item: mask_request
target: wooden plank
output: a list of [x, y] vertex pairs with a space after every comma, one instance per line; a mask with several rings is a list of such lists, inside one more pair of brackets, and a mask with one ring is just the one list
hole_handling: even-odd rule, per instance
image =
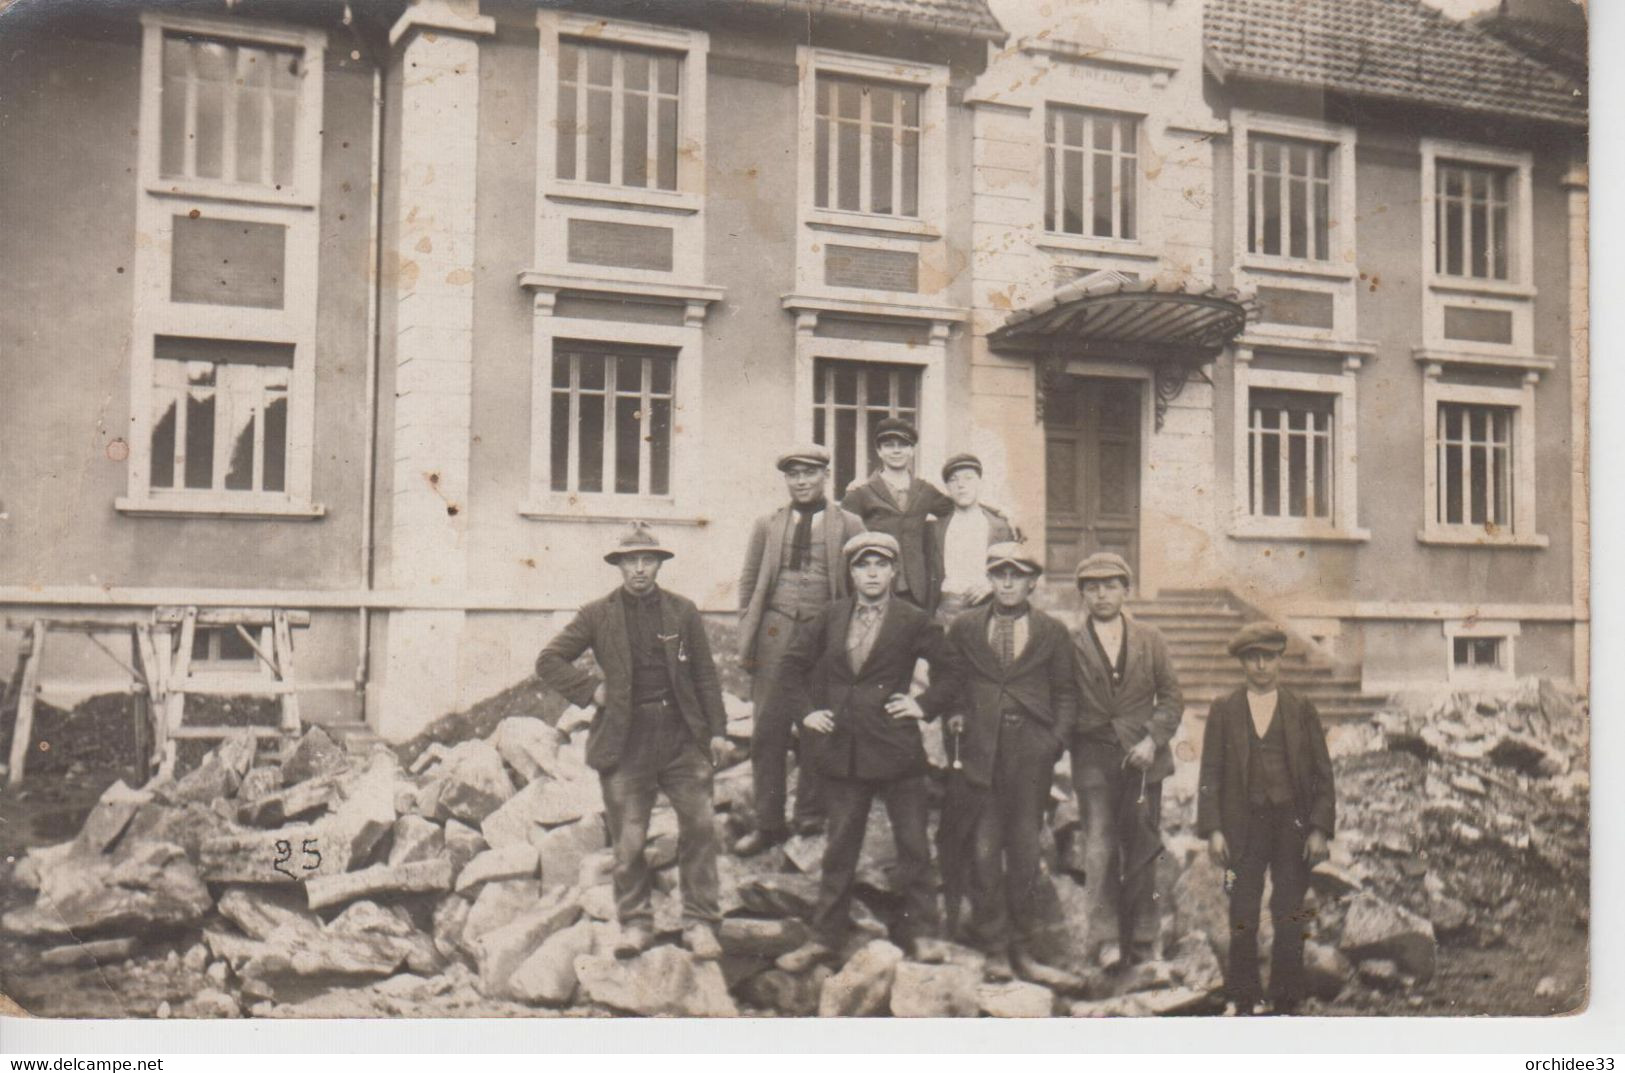
[[[124, 615], [117, 618], [94, 619], [44, 618], [52, 632], [89, 633], [125, 633], [138, 623], [147, 621], [148, 615]], [[6, 627], [11, 630], [28, 630], [34, 620], [7, 616]]]
[[178, 647], [175, 653], [167, 685], [165, 715], [164, 720], [167, 728], [164, 755], [160, 767], [160, 776], [172, 773], [176, 757], [175, 744], [175, 732], [183, 725], [186, 690], [189, 684], [191, 654], [194, 641], [197, 612], [196, 607], [187, 607], [184, 611], [181, 621]]
[[29, 658], [22, 677], [8, 766], [8, 785], [17, 786], [24, 776], [26, 754], [31, 740], [40, 664], [43, 656], [46, 628], [43, 621], [37, 620], [32, 625], [32, 643]]
[[252, 727], [186, 726], [171, 731], [170, 736], [172, 740], [221, 739], [245, 732], [250, 732], [257, 739], [281, 739], [284, 735], [279, 727]]
[[[184, 620], [188, 611], [195, 611], [198, 624], [208, 626], [248, 625], [253, 626], [264, 626], [272, 624], [274, 609], [268, 608], [184, 607], [163, 606], [154, 608], [153, 621], [161, 624], [178, 624]], [[310, 611], [290, 609], [287, 613], [291, 625], [308, 628], [310, 621]]]
[[140, 632], [145, 626], [139, 623], [131, 625], [129, 632], [132, 664], [141, 675], [140, 689], [134, 692], [132, 706], [137, 786], [144, 785], [150, 776], [152, 767], [152, 759], [150, 751], [152, 734], [152, 689], [150, 683], [150, 672]]
[[172, 692], [172, 696], [181, 693], [203, 696], [280, 696], [293, 693], [296, 687], [291, 683], [277, 681], [252, 675], [203, 673], [193, 675], [183, 686]]
[[298, 698], [294, 690], [294, 654], [287, 612], [278, 610], [273, 623], [273, 649], [278, 661], [277, 672], [289, 691], [283, 695], [281, 727], [288, 740], [286, 748], [291, 749], [300, 732], [301, 717]]

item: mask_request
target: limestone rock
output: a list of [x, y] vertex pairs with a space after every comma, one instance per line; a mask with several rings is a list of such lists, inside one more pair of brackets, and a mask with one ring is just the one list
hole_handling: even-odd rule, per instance
[[344, 797], [331, 814], [319, 822], [326, 852], [337, 850], [349, 868], [366, 861], [380, 842], [391, 830], [396, 820], [395, 799], [397, 770], [389, 754], [378, 754], [363, 774], [351, 785]]
[[1424, 981], [1431, 978], [1435, 968], [1436, 943], [1432, 923], [1401, 907], [1389, 903], [1370, 893], [1364, 893], [1351, 900], [1345, 920], [1340, 948], [1353, 960], [1386, 959], [1394, 961], [1402, 972]]
[[400, 937], [376, 933], [345, 934], [324, 930], [313, 932], [290, 929], [279, 930], [267, 941], [240, 938], [206, 928], [204, 938], [214, 955], [226, 961], [240, 978], [261, 980], [274, 990], [277, 979], [287, 977], [386, 976], [395, 972], [411, 952], [411, 943]]
[[795, 975], [773, 968], [749, 976], [737, 987], [741, 998], [752, 1007], [771, 1010], [781, 1015], [791, 1017], [809, 1017], [817, 1015], [822, 987], [833, 972], [826, 966], [817, 966], [808, 973]]
[[731, 955], [773, 958], [797, 948], [805, 943], [811, 935], [802, 921], [794, 919], [765, 919], [733, 917], [722, 921], [718, 934], [719, 941], [724, 952]]
[[894, 1015], [902, 1017], [930, 1017], [975, 1016], [980, 1010], [979, 988], [982, 974], [967, 966], [949, 963], [939, 964], [924, 964], [905, 960], [896, 966], [888, 1006]]
[[692, 1017], [737, 1016], [738, 1010], [725, 985], [721, 971], [715, 962], [701, 961], [678, 947], [661, 944], [628, 961], [594, 954], [577, 957], [575, 967], [583, 994], [595, 1003], [638, 1015]]
[[1353, 969], [1348, 959], [1339, 950], [1329, 945], [1310, 941], [1305, 943], [1304, 971], [1307, 989], [1312, 996], [1327, 1001], [1335, 999], [1352, 975]]
[[745, 908], [753, 913], [770, 917], [799, 917], [805, 919], [810, 917], [817, 901], [818, 883], [816, 877], [784, 873], [757, 875], [744, 879], [738, 884], [738, 897]]
[[450, 861], [454, 875], [458, 875], [470, 860], [489, 847], [480, 832], [456, 819], [447, 819], [443, 826], [443, 836], [446, 853]]
[[575, 958], [595, 952], [596, 926], [589, 918], [581, 920], [546, 937], [532, 954], [525, 959], [509, 978], [507, 990], [515, 999], [528, 1003], [555, 1006], [567, 1005], [575, 993], [578, 983], [575, 967]]
[[299, 893], [285, 888], [269, 888], [254, 886], [233, 886], [222, 893], [216, 907], [221, 916], [237, 926], [246, 936], [265, 941], [279, 929], [320, 929], [321, 919], [302, 904], [304, 900]]
[[432, 922], [434, 947], [443, 957], [450, 959], [470, 953], [462, 944], [472, 906], [469, 900], [454, 894], [443, 898], [436, 905]]
[[450, 890], [451, 884], [450, 863], [443, 858], [392, 866], [378, 865], [356, 872], [313, 878], [305, 884], [310, 908], [317, 909], [376, 894], [389, 893], [407, 893]]
[[542, 776], [558, 776], [560, 772], [559, 749], [565, 736], [539, 718], [513, 716], [502, 720], [488, 739], [504, 761], [527, 784]]
[[989, 1016], [1004, 1018], [1039, 1018], [1052, 1016], [1054, 1009], [1054, 992], [1037, 984], [1018, 980], [1002, 982], [984, 982], [979, 984], [977, 993], [980, 1010]]
[[339, 745], [319, 726], [312, 726], [303, 735], [293, 749], [282, 762], [281, 767], [284, 784], [291, 785], [321, 776], [336, 773], [347, 766], [348, 757], [344, 749]]
[[[614, 863], [612, 851], [604, 848], [586, 855], [580, 860], [576, 881], [576, 885], [586, 890], [612, 881]], [[543, 861], [544, 876], [546, 865], [546, 858], [544, 854]]]
[[468, 893], [483, 883], [497, 880], [534, 878], [537, 873], [538, 855], [536, 849], [527, 844], [518, 844], [485, 851], [469, 862], [458, 875], [455, 888], [458, 893]]
[[285, 784], [280, 767], [268, 766], [257, 766], [251, 768], [239, 785], [237, 793], [237, 801], [245, 803], [255, 801], [281, 790]]
[[258, 830], [238, 831], [206, 838], [199, 850], [202, 878], [219, 883], [294, 884], [303, 879], [345, 872], [349, 862], [348, 852], [342, 843], [327, 839], [328, 831], [316, 825], [302, 824], [265, 831]]
[[315, 778], [245, 801], [237, 809], [237, 822], [254, 827], [278, 827], [293, 821], [312, 816], [331, 806], [337, 797], [337, 786], [330, 778]]
[[42, 873], [40, 894], [33, 905], [4, 915], [3, 930], [31, 935], [95, 934], [160, 926], [186, 925], [196, 922], [213, 908], [208, 889], [181, 847], [170, 843], [146, 842], [133, 847], [118, 859], [101, 856], [72, 858]]
[[218, 989], [210, 988], [200, 992], [180, 1009], [181, 1016], [202, 1019], [220, 1019], [237, 1018], [242, 1016], [242, 1010], [237, 1000], [228, 993]]
[[1360, 962], [1357, 970], [1360, 981], [1372, 989], [1391, 992], [1400, 990], [1405, 986], [1398, 964], [1391, 959], [1383, 958], [1374, 958]]
[[84, 853], [102, 853], [122, 835], [141, 806], [154, 799], [151, 793], [132, 789], [119, 779], [105, 790], [89, 813], [72, 845], [74, 851]]
[[1338, 898], [1359, 892], [1364, 886], [1363, 877], [1357, 869], [1350, 865], [1344, 865], [1332, 860], [1326, 860], [1316, 865], [1310, 874], [1310, 886], [1317, 893], [1330, 898]]
[[584, 912], [595, 920], [609, 922], [615, 921], [617, 917], [612, 886], [608, 883], [603, 883], [585, 890], [582, 896], [581, 903]]
[[1191, 933], [1181, 939], [1170, 953], [1168, 964], [1172, 978], [1185, 987], [1196, 990], [1214, 993], [1223, 987], [1223, 970], [1210, 941], [1202, 933]]
[[1459, 938], [1470, 934], [1473, 929], [1473, 916], [1468, 906], [1459, 899], [1442, 894], [1428, 898], [1428, 916], [1433, 926], [1436, 938], [1441, 939]]
[[821, 991], [818, 1012], [820, 1017], [841, 1016], [870, 1016], [883, 1013], [888, 1009], [895, 974], [904, 957], [902, 949], [884, 940], [872, 940], [857, 951], [839, 971], [826, 980]]
[[[440, 857], [446, 853], [444, 834], [442, 827], [418, 815], [405, 815], [398, 818], [393, 826], [392, 839], [387, 864], [392, 865], [408, 863]], [[454, 869], [454, 874], [461, 869]]]
[[541, 878], [544, 886], [574, 885], [580, 880], [582, 862], [587, 856], [606, 849], [607, 838], [604, 824], [599, 816], [588, 816], [576, 822], [545, 830], [540, 830], [531, 839], [538, 852]]
[[238, 731], [225, 738], [196, 768], [171, 785], [161, 788], [160, 793], [171, 803], [208, 802], [231, 797], [236, 793], [241, 781], [252, 766], [257, 745], [256, 740], [250, 732]]
[[1176, 988], [1162, 991], [1144, 991], [1101, 999], [1076, 1002], [1071, 1006], [1071, 1017], [1079, 1018], [1162, 1016], [1212, 1011], [1216, 1001], [1205, 992], [1184, 988]]
[[1488, 759], [1493, 763], [1529, 776], [1548, 777], [1562, 775], [1570, 769], [1568, 758], [1539, 740], [1524, 734], [1503, 734], [1489, 750]]
[[534, 879], [493, 881], [482, 886], [469, 912], [461, 936], [461, 945], [472, 957], [478, 940], [490, 931], [507, 924], [537, 906], [540, 901], [540, 884]]
[[448, 752], [439, 773], [441, 784], [438, 807], [445, 816], [458, 819], [470, 824], [480, 824], [514, 795], [514, 788], [497, 750], [487, 742], [477, 739], [460, 743]]
[[128, 959], [140, 941], [133, 936], [107, 939], [75, 942], [50, 948], [40, 954], [41, 963], [54, 967], [78, 967], [114, 963]]

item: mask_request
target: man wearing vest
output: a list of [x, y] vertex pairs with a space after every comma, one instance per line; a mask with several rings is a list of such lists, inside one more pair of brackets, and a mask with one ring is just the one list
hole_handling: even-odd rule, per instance
[[[847, 594], [848, 584], [840, 553], [847, 541], [864, 530], [858, 517], [828, 502], [825, 494], [830, 455], [825, 446], [803, 443], [777, 459], [790, 496], [789, 504], [755, 521], [739, 583], [741, 665], [752, 674], [753, 722], [751, 756], [756, 828], [733, 845], [734, 853], [748, 857], [786, 839], [787, 757], [792, 741], [793, 715], [773, 701], [785, 651], [831, 601]], [[822, 826], [825, 810], [818, 771], [810, 761], [812, 735], [805, 735], [800, 746], [797, 792], [794, 813], [796, 831], [809, 834]]]
[[[1155, 903], [1155, 863], [1162, 850], [1160, 829], [1162, 781], [1174, 770], [1170, 743], [1182, 720], [1183, 701], [1166, 642], [1157, 628], [1128, 618], [1121, 610], [1132, 582], [1132, 572], [1123, 557], [1104, 552], [1091, 555], [1079, 565], [1076, 576], [1087, 614], [1074, 639], [1075, 662], [1081, 699], [1079, 726], [1073, 740], [1072, 769], [1080, 811], [1083, 864], [1091, 920], [1116, 921], [1120, 957], [1115, 967], [1123, 970], [1152, 957], [1159, 924]], [[1091, 946], [1100, 943], [1099, 933], [1091, 935]]]
[[936, 559], [931, 517], [945, 518], [954, 510], [954, 502], [928, 481], [913, 475], [918, 432], [908, 420], [889, 416], [876, 424], [874, 438], [881, 465], [869, 478], [851, 483], [844, 496], [841, 506], [860, 518], [867, 529], [890, 534], [899, 545], [895, 592], [914, 605], [934, 612], [939, 594], [941, 575]]
[[966, 677], [962, 712], [948, 719], [959, 743], [958, 756], [966, 786], [945, 805], [942, 826], [968, 832], [971, 848], [972, 939], [987, 953], [986, 973], [990, 979], [1009, 979], [1013, 972], [1052, 986], [1062, 974], [1041, 964], [1031, 936], [1037, 921], [1035, 897], [1040, 879], [1040, 838], [1054, 769], [1077, 717], [1077, 692], [1069, 633], [1060, 621], [1030, 606], [1029, 600], [1043, 566], [1019, 543], [998, 543], [985, 550], [985, 571], [994, 599], [959, 616], [949, 629], [949, 639]]
[[1197, 833], [1206, 838], [1215, 861], [1228, 870], [1230, 942], [1225, 976], [1227, 997], [1238, 1015], [1255, 1013], [1262, 995], [1259, 972], [1258, 927], [1266, 871], [1272, 885], [1270, 908], [1274, 929], [1270, 976], [1271, 1010], [1278, 1014], [1295, 1013], [1304, 997], [1303, 965], [1305, 924], [1313, 917], [1302, 909], [1312, 867], [1326, 858], [1335, 823], [1335, 789], [1330, 757], [1316, 709], [1309, 700], [1279, 685], [1281, 658], [1287, 646], [1286, 632], [1271, 622], [1245, 625], [1229, 644], [1229, 653], [1241, 661], [1247, 685], [1213, 703], [1205, 728], [1197, 805]]
[[[713, 771], [726, 754], [726, 720], [717, 673], [701, 618], [693, 601], [657, 587], [656, 578], [663, 563], [674, 555], [646, 528], [637, 523], [604, 558], [622, 572], [622, 585], [605, 597], [586, 605], [540, 653], [535, 667], [541, 680], [579, 707], [595, 706], [585, 759], [599, 774], [614, 856], [613, 886], [621, 936], [614, 949], [618, 957], [633, 957], [653, 942], [650, 874], [643, 850], [657, 793], [665, 793], [675, 811], [679, 828], [678, 862], [686, 946], [699, 958], [721, 956], [714, 930], [720, 920], [717, 857], [719, 849], [712, 795]], [[600, 679], [573, 663], [590, 649], [604, 677]]]
[[964, 610], [984, 603], [992, 593], [985, 568], [987, 549], [994, 544], [1020, 541], [1020, 534], [1004, 512], [981, 503], [980, 498], [983, 469], [981, 461], [974, 454], [962, 453], [951, 457], [942, 469], [942, 477], [955, 509], [936, 521], [936, 562], [941, 563], [942, 579], [937, 613], [944, 624], [949, 624]]

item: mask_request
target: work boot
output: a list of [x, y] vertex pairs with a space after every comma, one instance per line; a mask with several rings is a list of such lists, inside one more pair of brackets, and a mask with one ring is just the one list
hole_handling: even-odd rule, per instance
[[716, 960], [721, 957], [722, 951], [715, 933], [709, 925], [697, 922], [686, 926], [681, 936], [683, 944], [695, 958], [705, 960]]
[[1023, 980], [1045, 986], [1064, 994], [1081, 994], [1086, 990], [1087, 984], [1084, 978], [1068, 971], [1048, 965], [1038, 960], [1025, 946], [1019, 944], [1012, 947], [1010, 960], [1015, 976]]
[[821, 817], [803, 817], [796, 820], [794, 824], [795, 835], [808, 836], [824, 833], [826, 829], [826, 820]]
[[949, 952], [948, 944], [940, 939], [928, 936], [918, 936], [905, 943], [905, 950], [909, 959], [926, 964], [942, 964], [947, 960]]
[[639, 922], [623, 926], [614, 947], [614, 956], [619, 959], [628, 959], [636, 957], [651, 946], [655, 936], [649, 925]]
[[757, 855], [786, 840], [787, 833], [782, 831], [762, 830], [758, 829], [750, 832], [735, 842], [732, 847], [732, 851], [737, 857], [745, 858]]
[[793, 950], [778, 957], [775, 961], [775, 966], [782, 971], [795, 974], [807, 971], [816, 965], [834, 960], [834, 951], [822, 942], [814, 939]]

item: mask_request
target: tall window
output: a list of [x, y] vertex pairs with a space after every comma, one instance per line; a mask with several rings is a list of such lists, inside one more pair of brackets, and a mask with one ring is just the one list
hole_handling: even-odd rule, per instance
[[1437, 422], [1438, 478], [1437, 520], [1441, 525], [1493, 526], [1509, 531], [1513, 521], [1513, 426], [1516, 410], [1511, 407], [1443, 402], [1438, 404]]
[[669, 351], [652, 348], [601, 346], [560, 341], [555, 344], [552, 373], [551, 489], [556, 492], [661, 496], [670, 495], [675, 356]]
[[1336, 500], [1333, 485], [1333, 456], [1334, 396], [1304, 392], [1253, 389], [1250, 393], [1249, 447], [1250, 511], [1254, 516], [1307, 518], [1331, 520]]
[[1329, 260], [1332, 146], [1288, 138], [1254, 135], [1248, 137], [1248, 248], [1251, 253], [1321, 261]]
[[1046, 184], [1045, 229], [1054, 232], [1130, 240], [1137, 238], [1137, 119], [1051, 105], [1046, 116], [1045, 180]]
[[164, 178], [206, 179], [281, 190], [291, 187], [295, 176], [296, 129], [303, 50], [237, 42], [171, 31], [163, 33], [159, 171]]
[[557, 178], [663, 190], [676, 190], [681, 57], [675, 54], [627, 47], [560, 40], [556, 132]]
[[1508, 279], [1508, 226], [1510, 170], [1440, 160], [1435, 169], [1435, 271], [1442, 275], [1501, 280]]
[[815, 200], [817, 207], [885, 215], [919, 216], [919, 161], [921, 126], [921, 91], [915, 88], [836, 75], [818, 74], [816, 90], [815, 167]]
[[819, 359], [815, 368], [813, 433], [815, 441], [831, 448], [837, 496], [856, 478], [868, 473], [879, 464], [873, 443], [873, 429], [880, 420], [893, 416], [905, 418], [918, 426], [920, 374], [917, 366]]
[[155, 341], [153, 398], [155, 419], [151, 432], [150, 485], [153, 489], [184, 489], [208, 491], [285, 492], [288, 448], [288, 395], [294, 359], [294, 346], [161, 336]]

